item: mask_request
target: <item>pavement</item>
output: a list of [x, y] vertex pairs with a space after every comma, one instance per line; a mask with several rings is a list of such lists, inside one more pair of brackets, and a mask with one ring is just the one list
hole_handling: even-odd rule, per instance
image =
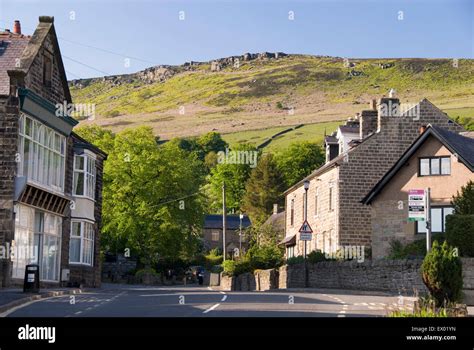
[[3, 317], [382, 317], [397, 309], [409, 310], [412, 306], [412, 300], [406, 297], [401, 299], [397, 296], [374, 292], [364, 293], [352, 291], [295, 289], [260, 292], [229, 292], [194, 285], [182, 286], [150, 286], [112, 285], [104, 284], [101, 289], [90, 289], [74, 295], [59, 295], [30, 301], [3, 313]]

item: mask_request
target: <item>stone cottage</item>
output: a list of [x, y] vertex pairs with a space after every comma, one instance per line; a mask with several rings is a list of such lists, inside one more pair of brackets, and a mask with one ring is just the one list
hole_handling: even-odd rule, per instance
[[74, 133], [73, 128], [78, 122], [57, 106], [71, 106], [72, 102], [52, 17], [41, 16], [33, 36], [21, 34], [20, 22], [16, 21], [12, 33], [8, 30], [0, 33], [0, 263], [0, 286], [23, 283], [26, 264], [39, 264], [40, 280], [43, 286], [73, 285], [100, 286], [99, 236], [101, 223], [102, 181], [102, 170], [106, 154]]
[[362, 202], [371, 206], [372, 212], [372, 253], [374, 258], [382, 258], [388, 255], [391, 241], [396, 240], [406, 244], [418, 239], [426, 239], [426, 226], [425, 221], [408, 222], [408, 194], [409, 190], [430, 188], [431, 218], [431, 230], [433, 234], [445, 232], [445, 220], [447, 215], [451, 214], [454, 210], [451, 203], [452, 197], [470, 180], [474, 181], [474, 139], [447, 130], [436, 126], [430, 126], [421, 129], [421, 134], [392, 167], [370, 191]]
[[[371, 243], [372, 231], [371, 217], [372, 213], [369, 207], [360, 202], [370, 190], [400, 157], [419, 135], [419, 128], [429, 124], [436, 125], [454, 132], [462, 132], [463, 128], [449, 119], [447, 115], [426, 99], [424, 99], [415, 105], [405, 108], [391, 91], [391, 96], [382, 98], [376, 103], [372, 101], [369, 109], [363, 111], [332, 135], [326, 137], [326, 163], [285, 192], [286, 217], [285, 222], [285, 241], [287, 256], [303, 254], [305, 243], [299, 239], [299, 229], [303, 223], [304, 213], [304, 183], [309, 180], [307, 215], [307, 219], [313, 231], [312, 240], [306, 243], [308, 252], [317, 249], [327, 253], [334, 253], [342, 246], [355, 245], [369, 247]], [[359, 134], [354, 133], [357, 124]]]

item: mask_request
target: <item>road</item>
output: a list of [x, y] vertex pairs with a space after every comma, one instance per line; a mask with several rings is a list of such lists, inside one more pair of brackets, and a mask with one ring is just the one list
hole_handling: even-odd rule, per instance
[[341, 291], [279, 291], [257, 292], [225, 292], [205, 287], [189, 286], [151, 287], [147, 286], [107, 285], [101, 289], [90, 290], [78, 295], [56, 297], [33, 302], [3, 315], [9, 317], [352, 317], [385, 316], [391, 309], [408, 307], [400, 305], [401, 301], [407, 306], [409, 300], [401, 300], [396, 296], [376, 295], [361, 295], [355, 292]]

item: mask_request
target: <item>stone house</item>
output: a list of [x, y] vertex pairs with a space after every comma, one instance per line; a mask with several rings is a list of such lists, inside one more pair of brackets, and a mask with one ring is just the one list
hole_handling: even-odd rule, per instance
[[[250, 218], [244, 214], [242, 220], [240, 220], [240, 215], [226, 215], [226, 252], [231, 255], [234, 253], [234, 249], [240, 247], [240, 237], [242, 240], [242, 250], [245, 251], [248, 247], [248, 241], [244, 233], [245, 229], [251, 226]], [[217, 248], [222, 252], [223, 244], [223, 220], [222, 215], [206, 215], [204, 221], [202, 234], [204, 249], [207, 251]], [[242, 232], [242, 236], [239, 236], [241, 228]]]
[[454, 211], [451, 202], [453, 196], [470, 180], [474, 181], [474, 139], [447, 130], [436, 126], [429, 125], [406, 151], [392, 167], [370, 191], [364, 199], [362, 203], [369, 205], [372, 211], [372, 253], [374, 258], [382, 258], [388, 255], [391, 241], [395, 239], [406, 244], [426, 237], [426, 226], [424, 221], [408, 222], [408, 191], [414, 189], [425, 189], [430, 188], [431, 221], [432, 234], [445, 232], [445, 218]]
[[[439, 126], [455, 132], [462, 132], [463, 128], [449, 119], [447, 115], [426, 99], [406, 108], [393, 94], [370, 103], [370, 108], [350, 119], [343, 129], [327, 137], [325, 143], [327, 160], [325, 164], [284, 192], [286, 212], [285, 225], [285, 238], [283, 242], [286, 246], [286, 256], [302, 255], [305, 243], [299, 239], [299, 229], [303, 223], [304, 213], [304, 182], [309, 181], [307, 215], [307, 220], [313, 231], [312, 240], [307, 242], [307, 253], [317, 249], [327, 253], [334, 253], [342, 246], [359, 246], [370, 247], [372, 234], [371, 209], [361, 202], [369, 191], [400, 157], [419, 135], [419, 128], [430, 124]], [[354, 128], [358, 124], [359, 136], [355, 138]], [[350, 140], [338, 140], [338, 137], [346, 137]]]
[[0, 287], [23, 283], [26, 264], [39, 264], [41, 286], [72, 285], [100, 286], [99, 238], [101, 221], [102, 183], [102, 169], [106, 154], [74, 133], [72, 128], [78, 123], [66, 112], [57, 106], [73, 106], [52, 17], [41, 16], [33, 36], [21, 34], [20, 22], [16, 21], [13, 32], [8, 31], [0, 32], [0, 254]]

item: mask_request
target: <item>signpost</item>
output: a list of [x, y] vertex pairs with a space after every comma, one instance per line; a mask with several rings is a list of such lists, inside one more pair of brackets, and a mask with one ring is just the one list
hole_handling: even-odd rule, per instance
[[408, 221], [413, 222], [422, 221], [426, 221], [426, 248], [428, 253], [431, 248], [431, 223], [430, 200], [430, 188], [425, 189], [417, 189], [409, 190], [408, 201]]

